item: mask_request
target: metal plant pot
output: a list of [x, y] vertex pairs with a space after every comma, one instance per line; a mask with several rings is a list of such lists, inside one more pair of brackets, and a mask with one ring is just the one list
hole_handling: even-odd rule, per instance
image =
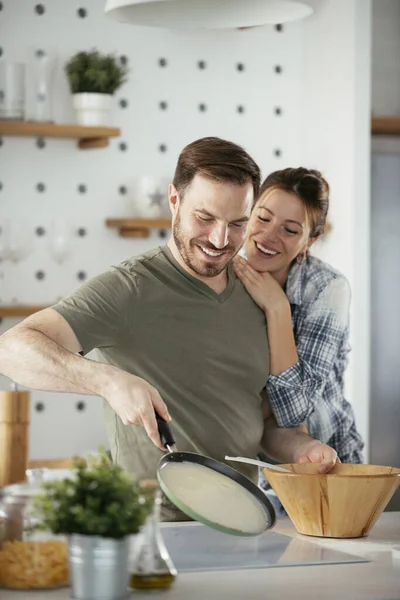
[[89, 536], [74, 534], [69, 537], [69, 556], [71, 591], [72, 598], [79, 600], [124, 600], [128, 594], [130, 545], [129, 536], [118, 540], [96, 536]]

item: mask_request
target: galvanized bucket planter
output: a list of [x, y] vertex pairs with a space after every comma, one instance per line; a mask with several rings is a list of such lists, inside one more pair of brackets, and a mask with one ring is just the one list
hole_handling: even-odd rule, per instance
[[118, 540], [96, 536], [89, 536], [74, 534], [69, 537], [69, 556], [71, 591], [71, 597], [76, 600], [125, 600], [128, 595], [129, 573], [130, 541], [129, 536]]

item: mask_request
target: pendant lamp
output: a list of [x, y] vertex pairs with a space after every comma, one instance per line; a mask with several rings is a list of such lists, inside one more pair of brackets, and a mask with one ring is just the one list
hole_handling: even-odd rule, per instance
[[153, 27], [184, 30], [244, 28], [269, 24], [279, 24], [304, 18], [313, 12], [312, 4], [313, 0], [159, 0], [106, 0], [105, 13], [113, 19], [121, 22]]

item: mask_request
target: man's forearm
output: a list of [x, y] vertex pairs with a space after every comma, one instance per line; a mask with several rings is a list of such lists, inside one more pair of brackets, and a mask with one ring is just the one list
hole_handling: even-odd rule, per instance
[[293, 463], [298, 462], [298, 458], [304, 453], [306, 448], [315, 440], [306, 433], [306, 426], [301, 426], [294, 428], [284, 428], [278, 426], [273, 416], [264, 421], [264, 432], [261, 444], [263, 450], [270, 459], [282, 463]]
[[118, 371], [115, 367], [86, 359], [65, 349], [44, 334], [31, 328], [20, 328], [4, 333], [0, 338], [0, 373], [8, 377], [21, 385], [34, 389], [98, 395], [103, 396], [103, 391], [112, 374], [112, 370]]

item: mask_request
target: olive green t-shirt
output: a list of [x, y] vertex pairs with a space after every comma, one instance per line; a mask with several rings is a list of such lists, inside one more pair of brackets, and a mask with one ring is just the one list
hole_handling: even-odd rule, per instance
[[[179, 450], [196, 452], [224, 462], [225, 455], [255, 458], [260, 446], [263, 424], [260, 393], [268, 379], [269, 359], [265, 316], [248, 294], [230, 266], [226, 289], [219, 295], [203, 282], [186, 272], [174, 258], [167, 245], [129, 259], [87, 282], [74, 293], [53, 307], [69, 323], [86, 354], [97, 348], [99, 362], [106, 362], [144, 379], [156, 388], [165, 402], [172, 418], [171, 422]], [[148, 438], [143, 427], [124, 425], [105, 400], [104, 405], [107, 432], [113, 459], [138, 478], [156, 478], [157, 464], [162, 454]], [[229, 463], [255, 482], [258, 476], [256, 467], [237, 463]]]

